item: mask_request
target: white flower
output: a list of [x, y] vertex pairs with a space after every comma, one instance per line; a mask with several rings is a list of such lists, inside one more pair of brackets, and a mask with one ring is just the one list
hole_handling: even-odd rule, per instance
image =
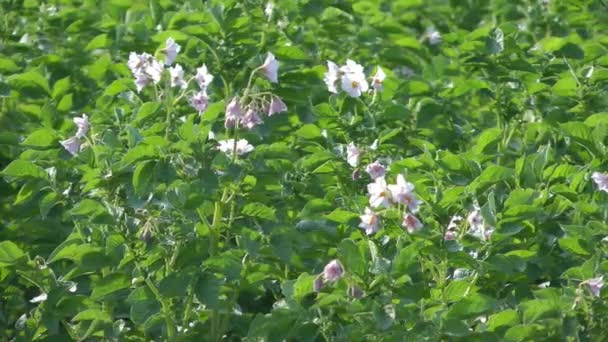
[[347, 162], [350, 166], [355, 167], [359, 166], [360, 156], [360, 150], [355, 146], [353, 142], [352, 142], [348, 144], [347, 149]]
[[234, 127], [235, 123], [239, 122], [243, 115], [242, 110], [240, 106], [238, 97], [234, 97], [231, 101], [227, 106], [225, 112], [225, 127], [228, 128]]
[[601, 289], [604, 285], [603, 276], [600, 276], [600, 277], [588, 279], [589, 280], [584, 281], [593, 296], [598, 297], [600, 296], [600, 291]]
[[341, 66], [339, 69], [340, 72], [344, 74], [363, 74], [364, 70], [363, 66], [359, 64], [352, 60], [348, 59], [345, 65]]
[[376, 179], [380, 177], [384, 177], [386, 169], [379, 161], [376, 161], [372, 163], [367, 165], [365, 171], [369, 174], [372, 179]]
[[35, 297], [30, 300], [30, 303], [38, 303], [46, 301], [48, 296], [47, 295], [46, 293], [39, 294], [41, 295]]
[[199, 114], [200, 114], [206, 110], [208, 106], [208, 96], [205, 90], [202, 90], [197, 93], [191, 97], [190, 102], [191, 106], [197, 110]]
[[251, 129], [258, 125], [263, 123], [263, 121], [255, 109], [251, 108], [250, 107], [242, 118], [241, 117], [240, 123], [244, 126], [249, 129]]
[[328, 91], [332, 93], [338, 93], [337, 86], [336, 88], [336, 83], [339, 79], [339, 69], [337, 65], [333, 62], [331, 61], [327, 61], [327, 65], [328, 69], [324, 76], [324, 81], [328, 87]]
[[376, 213], [366, 206], [364, 215], [360, 215], [361, 222], [359, 225], [360, 228], [364, 229], [367, 235], [371, 235], [379, 230], [379, 219]]
[[378, 67], [375, 75], [373, 76], [372, 81], [372, 87], [378, 91], [382, 91], [383, 89], [383, 81], [385, 80], [386, 76], [381, 67]]
[[268, 112], [268, 116], [271, 116], [277, 113], [279, 113], [287, 111], [288, 109], [286, 105], [282, 100], [280, 97], [272, 95], [271, 100]]
[[273, 2], [272, 1], [268, 1], [265, 7], [264, 12], [268, 20], [270, 20], [272, 16], [273, 11], [275, 6]]
[[183, 89], [186, 88], [187, 84], [184, 80], [184, 71], [180, 64], [177, 64], [173, 67], [169, 68], [170, 75], [171, 87], [178, 87]]
[[326, 281], [335, 281], [339, 279], [343, 276], [344, 272], [341, 265], [338, 260], [332, 260], [325, 267], [324, 266], [323, 277]]
[[207, 68], [205, 64], [202, 65], [202, 66], [196, 69], [197, 72], [195, 76], [195, 79], [199, 86], [201, 90], [205, 89], [210, 85], [214, 78], [214, 76], [209, 73]]
[[485, 223], [483, 218], [479, 207], [475, 206], [473, 210], [471, 211], [467, 217], [467, 221], [469, 225], [469, 232], [473, 234], [474, 235], [478, 235], [478, 233], [483, 231]]
[[81, 142], [79, 138], [75, 136], [65, 140], [64, 140], [60, 142], [61, 144], [70, 154], [75, 155], [80, 151], [81, 146]]
[[391, 199], [391, 194], [388, 188], [384, 177], [378, 177], [374, 182], [367, 185], [368, 192], [370, 196], [369, 203], [372, 208], [377, 208], [383, 206], [387, 208], [390, 207]]
[[87, 133], [90, 127], [90, 125], [87, 114], [86, 116], [83, 112], [82, 117], [77, 117], [73, 118], [73, 122], [75, 123], [77, 127], [77, 131], [75, 135], [76, 137], [80, 138], [84, 137]]
[[467, 217], [467, 221], [469, 225], [468, 233], [476, 237], [485, 241], [489, 241], [494, 231], [492, 227], [486, 226], [485, 221], [483, 218], [479, 207], [475, 206], [473, 210]]
[[341, 86], [342, 90], [346, 92], [349, 96], [354, 97], [359, 97], [370, 88], [364, 74], [362, 73], [353, 73], [349, 72], [342, 75], [341, 82]]
[[419, 219], [413, 215], [409, 213], [406, 213], [403, 218], [402, 224], [403, 228], [404, 226], [410, 234], [422, 228], [423, 226]]
[[407, 205], [412, 212], [416, 212], [418, 208], [418, 200], [413, 192], [414, 188], [414, 184], [404, 181], [406, 180], [400, 173], [397, 177], [396, 184], [387, 185], [395, 202]]
[[268, 52], [267, 56], [263, 64], [260, 68], [262, 72], [270, 81], [274, 83], [278, 83], [278, 72], [279, 64], [275, 57], [272, 53]]
[[369, 148], [374, 151], [377, 150], [379, 144], [379, 140], [377, 139], [375, 139], [372, 144], [371, 144]]
[[608, 192], [608, 173], [604, 173], [594, 172], [591, 177], [598, 187], [600, 191]]
[[174, 38], [169, 37], [166, 41], [166, 47], [162, 50], [165, 55], [165, 62], [164, 60], [165, 65], [169, 66], [173, 64], [177, 55], [180, 51], [181, 50], [181, 46], [176, 43], [173, 39]]
[[235, 147], [235, 139], [229, 139], [227, 140], [222, 140], [218, 141], [219, 145], [217, 147], [219, 150], [232, 157], [233, 151], [236, 151], [236, 155], [242, 155], [253, 151], [254, 147], [248, 143], [248, 141], [244, 139], [237, 140]]
[[430, 44], [432, 45], [436, 45], [440, 44], [442, 40], [441, 33], [438, 31], [433, 27], [432, 27], [427, 30], [427, 36]]

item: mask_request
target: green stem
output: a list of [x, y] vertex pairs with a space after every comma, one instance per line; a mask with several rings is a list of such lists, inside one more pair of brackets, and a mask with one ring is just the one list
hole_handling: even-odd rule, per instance
[[170, 77], [166, 78], [165, 87], [166, 97], [165, 95], [166, 117], [165, 123], [166, 125], [165, 138], [168, 138], [170, 133], [171, 123], [171, 113], [173, 106], [172, 98], [173, 92], [171, 88], [170, 79]]

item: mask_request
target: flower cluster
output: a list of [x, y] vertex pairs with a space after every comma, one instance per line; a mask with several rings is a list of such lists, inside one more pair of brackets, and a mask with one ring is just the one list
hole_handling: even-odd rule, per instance
[[[240, 128], [251, 129], [263, 123], [263, 117], [267, 116], [270, 117], [275, 114], [287, 111], [287, 106], [279, 96], [269, 92], [265, 92], [257, 94], [249, 94], [249, 83], [242, 97], [237, 96], [233, 97], [226, 107], [225, 114], [224, 125], [226, 129], [236, 129]], [[252, 151], [254, 147], [244, 139], [237, 141], [230, 139], [219, 142], [218, 149], [223, 152], [231, 156], [235, 153], [241, 155]], [[254, 70], [251, 77], [259, 70], [271, 83], [278, 83], [278, 72], [279, 64], [274, 55], [269, 52], [266, 57], [262, 65]], [[205, 74], [199, 68], [201, 74]]]
[[359, 97], [370, 89], [370, 82], [371, 84], [371, 88], [377, 91], [382, 91], [383, 87], [383, 82], [386, 76], [383, 70], [379, 66], [377, 69], [375, 74], [369, 82], [364, 72], [363, 66], [352, 60], [348, 59], [345, 65], [339, 66], [335, 63], [331, 61], [327, 61], [327, 67], [328, 69], [324, 76], [324, 81], [326, 84], [329, 92], [337, 94], [338, 92], [338, 86], [351, 97]]
[[[128, 62], [127, 64], [135, 79], [134, 81], [138, 92], [147, 86], [152, 84], [156, 85], [161, 81], [165, 70], [163, 63], [167, 67], [169, 82], [171, 88], [177, 88], [185, 93], [190, 81], [185, 79], [185, 72], [183, 68], [180, 64], [173, 65], [181, 48], [170, 36], [165, 43], [165, 47], [161, 51], [164, 56], [164, 60], [162, 64], [155, 57], [147, 53], [138, 54], [134, 52], [130, 53]], [[214, 78], [213, 74], [210, 74], [206, 65], [202, 63], [202, 66], [196, 69], [196, 73], [193, 78], [199, 86], [199, 90], [192, 95], [189, 100], [190, 105], [201, 115], [207, 109], [209, 102], [209, 97], [207, 91]]]
[[[489, 241], [494, 233], [494, 228], [488, 225], [481, 214], [481, 210], [478, 205], [474, 205], [473, 209], [468, 213], [466, 220], [468, 227], [467, 233], [472, 235], [483, 241]], [[462, 216], [456, 215], [451, 218], [444, 234], [444, 240], [457, 240], [459, 227], [464, 220]]]
[[75, 155], [82, 150], [82, 140], [88, 132], [90, 125], [87, 115], [83, 113], [81, 117], [77, 117], [73, 118], [73, 122], [77, 125], [77, 131], [74, 136], [68, 139], [64, 140], [60, 142], [61, 144], [70, 154]]
[[395, 205], [403, 206], [404, 210], [402, 222], [402, 225], [410, 234], [422, 228], [422, 223], [414, 214], [418, 212], [419, 206], [419, 201], [414, 192], [414, 185], [406, 181], [403, 174], [397, 175], [396, 184], [388, 184], [383, 176], [376, 177], [372, 183], [368, 184], [367, 188], [369, 196], [369, 206], [365, 210], [365, 214], [360, 216], [361, 220], [359, 227], [365, 230], [366, 234], [371, 235], [379, 230], [378, 215], [371, 208], [377, 209], [382, 207], [389, 208]]

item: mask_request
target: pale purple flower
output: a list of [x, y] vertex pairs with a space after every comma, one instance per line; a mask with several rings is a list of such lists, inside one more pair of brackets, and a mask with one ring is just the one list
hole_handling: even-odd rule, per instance
[[162, 77], [163, 67], [162, 65], [156, 58], [152, 57], [149, 62], [146, 66], [144, 70], [145, 74], [152, 80], [154, 84], [156, 84], [160, 81]]
[[378, 161], [374, 161], [374, 162], [367, 165], [365, 170], [370, 176], [374, 180], [380, 177], [384, 177], [385, 175], [386, 169], [384, 165], [383, 165]]
[[145, 67], [149, 60], [152, 56], [146, 53], [138, 54], [134, 52], [130, 52], [129, 57], [127, 64], [133, 75], [135, 75], [141, 72]]
[[274, 96], [271, 96], [271, 99], [268, 111], [268, 116], [271, 116], [277, 113], [279, 113], [287, 111], [287, 107], [280, 97], [276, 96], [272, 95]]
[[356, 145], [352, 142], [347, 145], [347, 162], [350, 166], [355, 167], [359, 166], [360, 158], [360, 150], [355, 146]]
[[207, 68], [205, 64], [202, 65], [202, 66], [196, 69], [197, 72], [195, 76], [195, 79], [199, 86], [201, 90], [204, 90], [210, 85], [214, 78], [214, 76], [209, 73]]
[[278, 72], [279, 64], [275, 57], [272, 53], [268, 52], [267, 56], [263, 64], [260, 68], [262, 72], [270, 81], [274, 83], [278, 83]]
[[390, 207], [391, 201], [391, 191], [387, 188], [387, 184], [384, 177], [378, 177], [374, 182], [367, 185], [368, 192], [370, 196], [369, 203], [372, 208], [377, 208], [382, 206], [387, 208]]
[[158, 83], [162, 77], [163, 67], [152, 55], [146, 53], [138, 54], [134, 52], [131, 52], [127, 64], [131, 71], [135, 79], [135, 82], [138, 92], [151, 83]]
[[594, 172], [591, 177], [598, 187], [600, 191], [608, 192], [608, 173], [604, 173]]
[[379, 219], [377, 214], [372, 210], [366, 206], [364, 214], [360, 216], [361, 222], [358, 227], [364, 229], [367, 235], [371, 235], [379, 230]]
[[337, 86], [336, 88], [336, 83], [339, 79], [339, 69], [337, 65], [333, 62], [331, 61], [327, 61], [327, 65], [328, 69], [324, 76], [324, 81], [328, 87], [328, 91], [332, 93], [338, 93]]
[[205, 90], [202, 90], [197, 93], [191, 97], [190, 102], [191, 106], [197, 110], [200, 115], [202, 113], [207, 109], [208, 105], [208, 96]]
[[240, 105], [238, 97], [234, 97], [231, 101], [226, 107], [225, 120], [225, 127], [228, 128], [234, 127], [236, 123], [242, 119], [243, 115], [242, 109]]
[[406, 182], [403, 175], [399, 174], [396, 180], [396, 184], [387, 185], [395, 202], [407, 205], [412, 212], [417, 212], [418, 208], [418, 201], [415, 194], [413, 193], [414, 187], [413, 183]]
[[254, 108], [248, 108], [247, 112], [245, 114], [241, 119], [240, 123], [244, 126], [249, 129], [251, 129], [258, 125], [263, 123], [262, 119]]
[[174, 41], [173, 38], [169, 37], [166, 41], [166, 46], [162, 51], [165, 55], [165, 59], [164, 64], [168, 66], [172, 65], [177, 55], [180, 51], [181, 50], [181, 46]]
[[386, 76], [384, 72], [381, 67], [378, 67], [376, 73], [373, 77], [371, 82], [374, 89], [378, 91], [382, 91], [383, 89], [383, 81], [385, 80]]
[[410, 234], [422, 228], [423, 226], [419, 219], [413, 215], [409, 213], [406, 213], [403, 217], [402, 226], [405, 227]]
[[604, 285], [603, 276], [600, 276], [600, 277], [588, 279], [589, 280], [584, 281], [592, 295], [599, 298], [601, 289]]
[[184, 79], [184, 71], [181, 65], [177, 64], [173, 67], [169, 68], [170, 75], [171, 87], [178, 87], [184, 89], [187, 85]]
[[457, 233], [458, 232], [449, 230], [445, 232], [444, 236], [444, 240], [448, 241], [451, 240], [455, 240], [457, 236]]
[[332, 282], [337, 280], [341, 278], [343, 276], [344, 272], [342, 267], [339, 261], [335, 259], [331, 261], [324, 267], [323, 276], [324, 280]]
[[77, 127], [77, 131], [75, 135], [76, 137], [80, 138], [84, 137], [87, 133], [90, 127], [90, 125], [87, 114], [86, 116], [83, 112], [82, 117], [74, 117], [73, 120]]
[[218, 144], [217, 149], [232, 157], [233, 152], [235, 151], [237, 155], [242, 155], [253, 151], [254, 147], [250, 144], [245, 139], [241, 139], [237, 141], [235, 146], [235, 139], [230, 139], [226, 140], [222, 140], [218, 141], [219, 145]]
[[61, 144], [65, 149], [67, 151], [71, 154], [73, 155], [77, 155], [81, 148], [81, 141], [78, 137], [74, 136], [66, 140], [64, 140], [60, 142]]

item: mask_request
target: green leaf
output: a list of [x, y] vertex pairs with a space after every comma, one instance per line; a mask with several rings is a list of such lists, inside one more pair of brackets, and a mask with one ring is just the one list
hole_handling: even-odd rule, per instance
[[576, 95], [577, 89], [577, 83], [575, 79], [571, 76], [566, 76], [557, 81], [552, 88], [553, 93], [560, 96], [571, 97]]
[[340, 209], [335, 209], [335, 210], [324, 216], [331, 221], [337, 222], [340, 223], [346, 223], [354, 219], [359, 217], [359, 214], [348, 211], [347, 211]]
[[30, 134], [22, 143], [22, 145], [36, 147], [48, 147], [53, 146], [58, 147], [57, 143], [59, 138], [55, 130], [50, 129], [46, 128], [41, 129], [37, 130]]
[[7, 74], [12, 74], [16, 72], [20, 69], [18, 65], [12, 60], [8, 58], [0, 57], [0, 73]]
[[267, 206], [261, 203], [248, 203], [242, 210], [243, 214], [251, 217], [255, 217], [264, 219], [272, 221], [276, 221], [277, 220], [276, 216], [275, 209]]
[[112, 273], [99, 280], [94, 283], [93, 290], [91, 296], [92, 299], [100, 299], [108, 295], [121, 290], [128, 288], [130, 285], [130, 278], [126, 274], [120, 273]]
[[305, 124], [295, 132], [296, 135], [304, 139], [312, 140], [321, 137], [321, 129], [317, 126], [313, 124]]
[[19, 261], [19, 260], [25, 256], [24, 252], [20, 249], [17, 245], [10, 241], [2, 241], [0, 244], [0, 267], [12, 265]]
[[90, 309], [83, 311], [78, 313], [78, 314], [71, 319], [74, 321], [87, 321], [98, 320], [104, 322], [109, 322], [109, 323], [113, 321], [111, 316], [106, 312], [98, 309]]
[[41, 91], [47, 94], [50, 94], [50, 88], [47, 79], [39, 73], [35, 71], [30, 71], [25, 73], [14, 75], [7, 78], [7, 80], [10, 86], [18, 90], [30, 90], [34, 92], [39, 92]]
[[472, 190], [478, 191], [484, 189], [490, 185], [505, 181], [509, 181], [514, 179], [515, 173], [513, 169], [507, 168], [503, 166], [493, 164], [489, 166], [469, 185]]
[[46, 172], [40, 167], [36, 165], [31, 162], [24, 160], [18, 159], [13, 161], [2, 171], [2, 175], [10, 177], [19, 178], [33, 178], [46, 179], [48, 176]]
[[108, 47], [108, 46], [110, 42], [108, 38], [107, 34], [101, 34], [99, 35], [98, 35], [90, 41], [87, 45], [84, 50], [89, 51], [97, 49], [104, 48]]
[[159, 292], [164, 296], [169, 297], [182, 297], [186, 296], [187, 291], [190, 284], [192, 280], [192, 275], [185, 273], [181, 272], [179, 273], [170, 273], [167, 277], [163, 278], [158, 287]]
[[582, 240], [572, 237], [565, 237], [558, 240], [559, 247], [571, 253], [587, 256], [591, 254], [583, 244]]
[[493, 310], [496, 306], [496, 302], [493, 298], [477, 293], [475, 293], [455, 304], [448, 310], [447, 317], [450, 318], [465, 319], [479, 316], [479, 315], [487, 313]]
[[143, 161], [145, 162], [138, 163], [134, 171], [132, 181], [135, 192], [139, 195], [141, 195], [148, 190], [151, 184], [154, 174], [154, 167], [155, 163], [152, 161]]
[[154, 115], [158, 112], [161, 107], [162, 103], [160, 102], [147, 102], [143, 104], [142, 104], [137, 113], [135, 120], [135, 122], [139, 123]]
[[365, 259], [356, 243], [350, 239], [345, 239], [340, 242], [338, 249], [338, 253], [339, 259], [344, 265], [346, 271], [362, 276], [365, 274], [367, 266], [367, 262]]
[[519, 315], [517, 311], [512, 309], [508, 309], [501, 312], [489, 316], [488, 323], [488, 331], [494, 331], [499, 328], [505, 326], [512, 326], [520, 323]]

